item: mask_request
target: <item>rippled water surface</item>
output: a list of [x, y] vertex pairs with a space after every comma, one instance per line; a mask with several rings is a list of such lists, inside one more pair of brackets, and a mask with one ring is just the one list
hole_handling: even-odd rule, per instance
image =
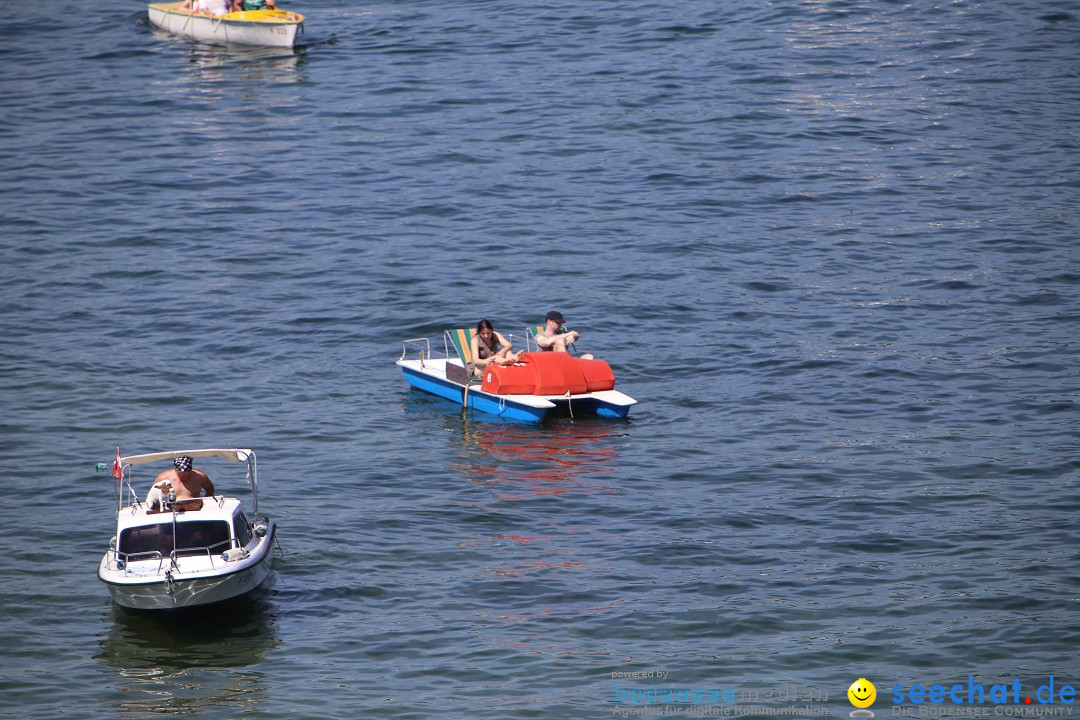
[[[1080, 685], [1078, 419], [1080, 2], [791, 1], [306, 2], [304, 43], [294, 51], [210, 47], [168, 37], [148, 26], [144, 4], [108, 0], [79, 6], [51, 0], [10, 5], [0, 26], [0, 362], [5, 518], [0, 527], [0, 709], [20, 717], [393, 718], [597, 718], [646, 704], [613, 701], [653, 687], [819, 690], [828, 696], [798, 706], [847, 716], [847, 686], [862, 676], [878, 685], [877, 717], [891, 716], [891, 686], [960, 682]], [[249, 611], [157, 620], [118, 612], [94, 572], [114, 527], [110, 479], [93, 468], [124, 454], [183, 447], [252, 446], [259, 454], [261, 508], [279, 520], [281, 548], [270, 593]], [[520, 333], [558, 308], [639, 402], [625, 422], [562, 418], [535, 427], [490, 420], [409, 390], [394, 364], [403, 340], [491, 319], [502, 332]], [[682, 703], [680, 709], [769, 717], [792, 703], [776, 699], [749, 711], [720, 702]], [[654, 670], [666, 678], [615, 678], [612, 674]]]

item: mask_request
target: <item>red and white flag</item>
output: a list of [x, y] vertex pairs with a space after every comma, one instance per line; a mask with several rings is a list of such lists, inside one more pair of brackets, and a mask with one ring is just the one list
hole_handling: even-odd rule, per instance
[[113, 476], [118, 480], [122, 480], [122, 474], [123, 470], [121, 462], [121, 455], [118, 447], [117, 449], [116, 454], [113, 466], [112, 471]]

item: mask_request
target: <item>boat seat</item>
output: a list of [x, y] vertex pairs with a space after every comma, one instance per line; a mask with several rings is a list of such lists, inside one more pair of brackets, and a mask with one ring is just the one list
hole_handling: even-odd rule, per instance
[[540, 351], [544, 350], [536, 343], [535, 339], [536, 335], [544, 331], [546, 325], [538, 325], [534, 326], [528, 326], [526, 329], [526, 348], [527, 352]]
[[472, 364], [471, 347], [471, 340], [475, 333], [475, 329], [453, 329], [444, 331], [450, 342], [456, 350], [464, 366], [467, 368]]
[[445, 372], [447, 380], [458, 384], [465, 385], [469, 384], [478, 378], [471, 375], [466, 368], [457, 365], [453, 363], [448, 362], [445, 367]]

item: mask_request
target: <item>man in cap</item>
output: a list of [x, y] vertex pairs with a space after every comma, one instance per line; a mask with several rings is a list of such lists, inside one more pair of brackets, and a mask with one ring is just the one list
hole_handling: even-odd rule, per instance
[[175, 494], [177, 508], [184, 510], [199, 510], [202, 506], [202, 499], [197, 499], [203, 490], [207, 497], [214, 496], [214, 486], [207, 474], [192, 467], [192, 458], [188, 456], [177, 456], [173, 462], [173, 467], [162, 472], [156, 477], [151, 490], [147, 497], [147, 503], [153, 506], [160, 503], [164, 507], [162, 500], [172, 490]]
[[[563, 315], [558, 311], [549, 311], [546, 316], [544, 330], [538, 333], [535, 338], [537, 345], [544, 351], [568, 352], [568, 345], [577, 342], [581, 335], [576, 331], [566, 328]], [[581, 359], [593, 359], [592, 354], [582, 354]]]

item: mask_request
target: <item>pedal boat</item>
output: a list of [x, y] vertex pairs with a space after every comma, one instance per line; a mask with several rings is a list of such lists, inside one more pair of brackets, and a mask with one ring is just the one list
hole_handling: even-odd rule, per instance
[[[196, 449], [119, 457], [114, 465], [116, 511], [116, 531], [97, 571], [117, 605], [134, 610], [176, 610], [206, 606], [252, 595], [266, 582], [271, 570], [271, 549], [276, 533], [276, 524], [258, 512], [256, 453], [248, 449]], [[173, 459], [182, 455], [198, 458], [217, 458], [246, 464], [254, 521], [250, 520], [238, 498], [219, 495], [202, 498], [201, 509], [180, 509], [180, 503], [166, 501], [156, 510], [140, 500], [132, 485], [132, 468]], [[156, 467], [138, 482], [148, 488], [163, 467]], [[210, 473], [217, 491], [225, 481], [215, 478], [218, 473], [211, 467]]]
[[182, 8], [183, 2], [148, 4], [148, 16], [151, 24], [170, 33], [206, 43], [277, 47], [293, 47], [304, 20], [301, 14], [281, 9], [268, 9], [233, 12], [216, 15]]
[[[562, 353], [537, 351], [524, 353], [523, 362], [513, 366], [488, 366], [483, 378], [472, 378], [468, 370], [468, 346], [464, 339], [469, 334], [462, 330], [447, 330], [444, 334], [444, 346], [441, 358], [432, 356], [430, 339], [426, 338], [403, 340], [402, 355], [396, 362], [411, 386], [477, 411], [509, 419], [536, 422], [544, 420], [549, 414], [592, 415], [604, 418], [625, 418], [637, 400], [614, 389], [614, 376], [606, 362], [598, 360], [584, 360]], [[451, 344], [457, 349], [458, 357], [451, 357]], [[598, 382], [590, 382], [590, 376], [601, 376]]]

